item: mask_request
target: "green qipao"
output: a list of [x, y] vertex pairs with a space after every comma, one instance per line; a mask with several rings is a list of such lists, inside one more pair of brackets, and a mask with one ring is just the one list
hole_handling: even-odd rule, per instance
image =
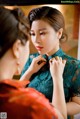
[[[49, 68], [49, 63], [48, 63], [50, 59], [56, 56], [62, 57], [62, 59], [66, 59], [67, 60], [63, 75], [64, 80], [63, 84], [64, 82], [64, 90], [66, 102], [68, 102], [71, 97], [74, 96], [80, 96], [80, 60], [78, 60], [67, 55], [61, 50], [63, 49], [59, 49], [56, 53], [51, 56], [47, 57], [45, 56], [47, 55], [42, 56], [47, 59], [47, 61], [46, 65], [42, 67], [39, 71], [32, 76], [30, 80], [31, 80], [30, 85], [29, 83], [29, 87], [32, 87], [43, 93], [50, 101], [51, 103], [52, 99], [53, 87], [52, 79]], [[26, 70], [27, 70], [33, 59], [33, 58], [38, 56], [40, 54], [36, 53], [35, 54], [31, 54], [22, 72], [22, 76]]]
[[[80, 60], [78, 60], [70, 56], [69, 56], [63, 52], [64, 51], [60, 48], [56, 53], [48, 57], [45, 55], [42, 57], [46, 58], [47, 62], [46, 65], [41, 68], [37, 73], [33, 74], [30, 80], [31, 81], [29, 85], [27, 86], [34, 88], [45, 95], [49, 100], [51, 103], [52, 99], [53, 87], [54, 86], [52, 80], [52, 79], [49, 68], [49, 60], [54, 57], [57, 56], [62, 57], [62, 59], [66, 59], [67, 60], [66, 65], [64, 69], [63, 78], [64, 88], [65, 98], [66, 102], [69, 102], [70, 98], [74, 96], [79, 96], [80, 98]], [[34, 57], [36, 57], [40, 54], [37, 53], [33, 53], [35, 54], [31, 54], [28, 61], [27, 62], [23, 70], [21, 75], [23, 75], [26, 70], [27, 70], [31, 63]]]

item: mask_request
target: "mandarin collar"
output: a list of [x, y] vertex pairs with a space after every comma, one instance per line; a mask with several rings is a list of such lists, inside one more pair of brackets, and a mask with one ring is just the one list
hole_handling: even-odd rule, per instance
[[43, 55], [44, 58], [48, 60], [49, 60], [54, 57], [57, 56], [61, 57], [65, 54], [61, 48], [59, 50], [52, 55], [51, 56]]

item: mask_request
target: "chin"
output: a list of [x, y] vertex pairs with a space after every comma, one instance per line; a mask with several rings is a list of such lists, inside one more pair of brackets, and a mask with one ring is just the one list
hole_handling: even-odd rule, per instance
[[46, 53], [38, 52], [40, 55], [44, 55]]
[[38, 51], [39, 54], [42, 55], [46, 54], [46, 52], [44, 52]]

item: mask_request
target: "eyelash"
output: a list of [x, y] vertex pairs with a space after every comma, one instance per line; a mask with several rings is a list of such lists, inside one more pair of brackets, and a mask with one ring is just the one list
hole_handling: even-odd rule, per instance
[[41, 35], [45, 35], [47, 33], [43, 32], [41, 33], [39, 34]]
[[[45, 35], [46, 33], [45, 32], [41, 32], [40, 35]], [[30, 33], [31, 36], [35, 36], [35, 33]]]
[[35, 36], [35, 34], [34, 33], [30, 33], [30, 36]]

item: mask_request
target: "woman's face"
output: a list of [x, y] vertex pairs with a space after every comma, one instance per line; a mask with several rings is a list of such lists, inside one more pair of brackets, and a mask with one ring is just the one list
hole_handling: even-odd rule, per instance
[[31, 31], [30, 30], [31, 38], [33, 44], [40, 54], [43, 54], [41, 55], [46, 54], [51, 55], [59, 49], [59, 41], [57, 32], [54, 31], [56, 30], [52, 29], [54, 28], [50, 26], [49, 23], [45, 22], [47, 21], [40, 20], [36, 20], [32, 22]]

